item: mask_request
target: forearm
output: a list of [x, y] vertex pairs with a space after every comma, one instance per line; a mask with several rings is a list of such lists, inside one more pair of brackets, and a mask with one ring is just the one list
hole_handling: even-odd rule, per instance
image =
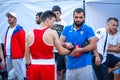
[[95, 50], [96, 46], [95, 44], [90, 44], [82, 48], [82, 52], [89, 52]]
[[30, 55], [26, 54], [25, 56], [26, 62], [26, 64], [30, 64], [31, 63], [30, 59]]
[[28, 46], [26, 42], [25, 50], [25, 54], [26, 64], [30, 64], [31, 63], [30, 58], [30, 51]]
[[0, 44], [0, 46], [0, 57], [2, 60], [3, 62], [4, 60], [3, 52], [1, 46]]
[[99, 56], [98, 50], [96, 49], [93, 51], [95, 56]]
[[62, 46], [65, 47], [66, 47], [66, 43], [65, 42], [61, 42]]
[[69, 53], [71, 53], [69, 52], [71, 51], [66, 48], [62, 47], [62, 45], [58, 45], [60, 46], [56, 46], [56, 47], [58, 51], [61, 55], [65, 55]]
[[118, 46], [108, 46], [107, 52], [108, 51], [109, 52], [113, 52], [120, 53], [120, 47]]

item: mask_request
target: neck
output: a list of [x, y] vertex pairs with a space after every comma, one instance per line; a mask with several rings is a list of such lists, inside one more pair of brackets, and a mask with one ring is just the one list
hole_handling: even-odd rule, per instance
[[61, 19], [59, 18], [59, 19], [54, 20], [57, 22], [61, 21]]
[[76, 26], [73, 27], [77, 30], [81, 27]]
[[48, 27], [45, 23], [41, 23], [40, 26], [40, 28], [44, 28]]
[[12, 23], [14, 24], [10, 24], [10, 28], [14, 28], [16, 25], [16, 23]]

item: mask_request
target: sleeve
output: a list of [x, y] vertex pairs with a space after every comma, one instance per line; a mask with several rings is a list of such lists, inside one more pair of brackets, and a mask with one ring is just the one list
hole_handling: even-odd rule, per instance
[[88, 37], [88, 40], [96, 36], [95, 35], [95, 34], [92, 28], [90, 27], [89, 26], [88, 34], [87, 39]]
[[67, 37], [68, 27], [64, 27], [62, 33], [61, 31], [61, 36], [65, 37], [66, 38]]
[[25, 51], [25, 39], [26, 39], [25, 35], [26, 35], [24, 30], [21, 30], [19, 33], [19, 40], [20, 44], [19, 45], [21, 48], [21, 52], [24, 53]]
[[95, 31], [95, 36], [99, 39], [103, 37], [104, 32], [102, 32], [106, 30], [103, 29], [99, 29]]

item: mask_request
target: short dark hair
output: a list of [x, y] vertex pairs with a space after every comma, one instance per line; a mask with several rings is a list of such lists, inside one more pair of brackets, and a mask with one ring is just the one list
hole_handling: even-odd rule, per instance
[[107, 19], [107, 23], [112, 20], [117, 21], [115, 22], [119, 23], [118, 19], [114, 17], [110, 17]]
[[48, 10], [44, 12], [41, 16], [41, 22], [44, 22], [47, 18], [52, 19], [54, 16], [56, 19], [56, 16], [52, 11]]
[[35, 15], [38, 16], [40, 17], [38, 18], [40, 18], [43, 12], [39, 12]]
[[75, 14], [75, 13], [79, 13], [83, 12], [83, 13], [85, 17], [85, 13], [84, 9], [80, 8], [76, 8], [73, 13], [73, 17]]
[[59, 6], [55, 5], [54, 7], [53, 5], [52, 11], [54, 12], [55, 11], [59, 11], [61, 14], [61, 8]]

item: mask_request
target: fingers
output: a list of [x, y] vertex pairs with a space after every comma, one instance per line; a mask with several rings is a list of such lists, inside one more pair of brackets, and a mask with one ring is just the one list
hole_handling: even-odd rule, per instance
[[66, 43], [66, 47], [67, 49], [71, 49], [75, 46], [71, 43]]
[[96, 57], [95, 62], [95, 63], [98, 67], [99, 65], [100, 67], [101, 61], [100, 57]]
[[5, 67], [5, 63], [3, 62], [1, 62], [1, 68], [4, 68]]

